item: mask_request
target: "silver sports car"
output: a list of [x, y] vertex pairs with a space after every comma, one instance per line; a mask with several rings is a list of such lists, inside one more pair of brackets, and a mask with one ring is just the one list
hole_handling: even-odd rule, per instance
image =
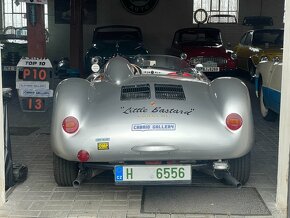
[[54, 156], [53, 162], [55, 180], [59, 186], [79, 186], [83, 180], [90, 178], [105, 170], [113, 170], [116, 184], [178, 184], [191, 182], [192, 173], [198, 170], [208, 173], [228, 183], [238, 186], [247, 182], [250, 172], [250, 151], [254, 142], [252, 113], [248, 90], [245, 84], [237, 78], [225, 77], [210, 81], [202, 72], [202, 65], [197, 65], [195, 69], [190, 67], [186, 61], [178, 57], [163, 55], [139, 55], [129, 60], [119, 56], [109, 60], [101, 70], [95, 66], [98, 72], [91, 74], [87, 79], [71, 78], [62, 81], [58, 86], [55, 92], [51, 131], [51, 143]]

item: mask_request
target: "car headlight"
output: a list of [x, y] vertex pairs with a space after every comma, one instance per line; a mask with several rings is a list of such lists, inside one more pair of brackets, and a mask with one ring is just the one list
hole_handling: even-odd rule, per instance
[[91, 58], [91, 65], [96, 64], [100, 64], [102, 61], [102, 57], [98, 56], [95, 56]]
[[236, 60], [237, 58], [237, 54], [235, 53], [231, 53], [230, 55], [233, 60]]
[[266, 56], [262, 56], [260, 59], [260, 61], [267, 62], [265, 61], [269, 61], [269, 58]]
[[235, 60], [237, 59], [237, 54], [232, 50], [226, 49], [226, 53], [229, 54], [232, 59]]
[[281, 62], [280, 57], [276, 56], [273, 58], [273, 62], [280, 62], [280, 60]]
[[195, 68], [198, 72], [202, 72], [203, 70], [203, 65], [201, 64], [197, 64], [195, 67]]
[[180, 57], [182, 60], [186, 60], [187, 58], [187, 54], [186, 53], [182, 53], [181, 52]]

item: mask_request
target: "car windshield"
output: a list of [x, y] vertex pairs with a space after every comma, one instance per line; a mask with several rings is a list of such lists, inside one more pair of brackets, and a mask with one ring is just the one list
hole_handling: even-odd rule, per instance
[[142, 41], [141, 33], [136, 29], [135, 28], [129, 29], [131, 28], [106, 28], [102, 29], [96, 29], [94, 33], [93, 42], [93, 43], [102, 42], [106, 42], [125, 41]]
[[283, 41], [284, 31], [282, 30], [260, 30], [255, 32], [254, 32], [252, 45], [253, 44], [254, 46], [269, 45], [267, 46], [278, 47], [283, 47]]
[[130, 62], [142, 68], [153, 68], [164, 69], [168, 69], [176, 71], [179, 71], [183, 69], [190, 68], [190, 65], [184, 60], [178, 57], [166, 55], [138, 55], [130, 59]]
[[193, 45], [210, 45], [208, 46], [217, 45], [221, 45], [222, 43], [222, 41], [220, 31], [216, 30], [195, 29], [197, 30], [193, 30], [184, 32], [183, 31], [180, 35], [178, 40], [177, 40], [180, 44]]

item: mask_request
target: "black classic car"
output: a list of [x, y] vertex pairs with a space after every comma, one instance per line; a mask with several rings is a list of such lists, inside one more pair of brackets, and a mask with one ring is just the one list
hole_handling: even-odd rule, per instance
[[147, 54], [148, 52], [143, 45], [143, 39], [141, 30], [139, 27], [122, 25], [113, 25], [100, 27], [95, 28], [92, 42], [92, 46], [87, 52], [85, 58], [85, 63], [86, 71], [88, 74], [93, 71], [96, 71], [91, 69], [93, 65], [101, 67], [111, 58], [117, 55], [128, 57], [137, 55], [138, 54]]

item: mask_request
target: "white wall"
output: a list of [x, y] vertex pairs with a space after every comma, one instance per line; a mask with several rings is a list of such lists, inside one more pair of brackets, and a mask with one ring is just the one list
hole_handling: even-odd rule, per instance
[[[131, 14], [124, 9], [119, 0], [97, 0], [97, 20], [96, 25], [84, 25], [84, 53], [90, 46], [92, 38], [92, 32], [95, 26], [99, 26], [117, 24], [122, 24], [139, 26], [143, 32], [145, 46], [153, 53], [160, 53], [164, 52], [166, 48], [170, 47], [174, 32], [180, 28], [197, 26], [192, 24], [192, 0], [160, 0], [155, 8], [151, 13], [144, 15], [135, 15]], [[265, 16], [272, 16], [274, 20], [274, 27], [283, 27], [283, 19], [282, 15], [284, 11], [284, 0], [240, 0], [240, 6], [239, 22], [241, 22], [245, 16], [256, 16], [260, 15]], [[47, 46], [47, 55], [52, 60], [62, 57], [69, 56], [69, 24], [54, 24], [54, 0], [48, 0], [49, 12], [49, 21], [50, 41]], [[237, 44], [243, 32], [244, 32], [250, 28], [239, 24], [218, 24], [214, 26], [222, 30], [223, 38], [225, 43], [229, 42], [233, 45]]]

